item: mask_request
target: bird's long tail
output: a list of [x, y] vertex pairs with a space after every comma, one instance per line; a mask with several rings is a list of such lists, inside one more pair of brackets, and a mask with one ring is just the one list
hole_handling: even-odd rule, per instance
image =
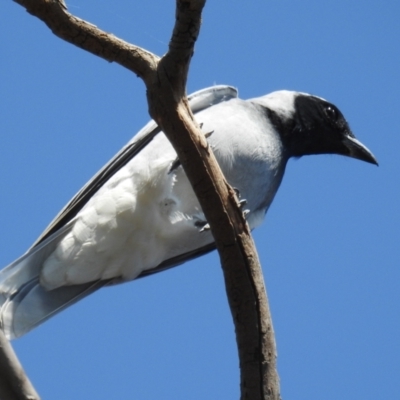
[[43, 262], [55, 248], [57, 244], [68, 231], [68, 227], [66, 227], [31, 249], [25, 254], [7, 267], [0, 271], [0, 325], [8, 339], [13, 339], [23, 335], [55, 314], [108, 283], [107, 281], [94, 282], [80, 285], [62, 287], [49, 291], [45, 290], [40, 284], [39, 279], [40, 272]]

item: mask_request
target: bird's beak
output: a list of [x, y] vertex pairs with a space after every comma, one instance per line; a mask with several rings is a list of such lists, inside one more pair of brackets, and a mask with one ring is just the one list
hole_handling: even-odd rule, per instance
[[359, 141], [353, 137], [347, 136], [343, 141], [344, 146], [346, 147], [349, 153], [347, 155], [350, 157], [364, 161], [378, 166], [378, 162], [370, 150]]

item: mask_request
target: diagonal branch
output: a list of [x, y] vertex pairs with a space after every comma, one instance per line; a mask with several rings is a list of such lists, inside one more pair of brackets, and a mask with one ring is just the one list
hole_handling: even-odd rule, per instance
[[220, 256], [225, 279], [227, 294], [235, 326], [241, 370], [241, 399], [262, 400], [268, 399], [279, 400], [279, 381], [276, 369], [276, 357], [275, 342], [269, 308], [260, 265], [248, 226], [239, 207], [235, 193], [226, 181], [210, 148], [194, 119], [187, 102], [185, 90], [189, 67], [200, 28], [201, 14], [206, 0], [177, 0], [176, 21], [167, 54], [161, 59], [145, 50], [125, 42], [70, 14], [59, 0], [15, 0], [32, 14], [43, 20], [57, 36], [81, 48], [107, 60], [117, 62], [142, 78], [146, 84], [150, 115], [158, 123], [173, 145], [197, 196], [211, 228]]
[[25, 373], [22, 366], [12, 348], [1, 329], [0, 330], [0, 398], [3, 400], [39, 400], [39, 396], [32, 385]]
[[13, 0], [17, 3], [26, 8], [27, 12], [41, 19], [51, 30], [54, 34], [62, 39], [110, 62], [115, 62], [130, 70], [143, 79], [155, 72], [159, 57], [150, 52], [122, 40], [113, 35], [98, 28], [94, 25], [70, 14], [63, 3], [57, 0]]

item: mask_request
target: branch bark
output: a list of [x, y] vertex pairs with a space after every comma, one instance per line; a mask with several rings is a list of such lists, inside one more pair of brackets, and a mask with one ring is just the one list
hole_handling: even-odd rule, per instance
[[241, 399], [261, 400], [279, 400], [279, 380], [276, 370], [276, 353], [273, 329], [261, 268], [249, 228], [239, 207], [235, 192], [226, 181], [206, 140], [199, 128], [188, 106], [185, 90], [190, 61], [200, 29], [201, 15], [206, 0], [177, 0], [176, 21], [167, 54], [161, 58], [139, 47], [128, 43], [70, 14], [63, 3], [57, 0], [15, 0], [30, 13], [44, 21], [57, 36], [108, 61], [118, 63], [142, 78], [146, 84], [149, 113], [162, 129], [174, 147], [210, 225], [220, 255], [229, 303], [234, 321], [240, 362], [241, 380]]
[[24, 371], [16, 355], [1, 329], [0, 330], [0, 399], [5, 400], [40, 400], [39, 396], [32, 385]]

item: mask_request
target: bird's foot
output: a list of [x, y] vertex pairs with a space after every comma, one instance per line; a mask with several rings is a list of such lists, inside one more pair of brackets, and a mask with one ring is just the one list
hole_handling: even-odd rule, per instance
[[[171, 164], [170, 168], [168, 172], [168, 174], [170, 174], [175, 171], [175, 170], [181, 166], [181, 163], [178, 157], [176, 157], [176, 158]], [[207, 132], [204, 134], [207, 139], [212, 135], [214, 131], [209, 131], [211, 132]], [[200, 123], [200, 129], [202, 128], [203, 124], [204, 123]]]
[[235, 187], [233, 187], [233, 189], [235, 192], [238, 199], [238, 203], [239, 207], [242, 211], [245, 218], [250, 212], [250, 210], [248, 209], [243, 209], [246, 204], [247, 204], [247, 200], [245, 199], [241, 199], [241, 197], [239, 189]]
[[204, 232], [210, 230], [210, 226], [207, 222], [207, 221], [200, 219], [196, 218], [196, 222], [195, 220], [194, 224], [198, 229], [199, 227], [199, 232]]
[[168, 174], [170, 174], [175, 171], [175, 170], [181, 166], [181, 163], [178, 157], [176, 157], [176, 158], [171, 164], [170, 168], [168, 172]]

